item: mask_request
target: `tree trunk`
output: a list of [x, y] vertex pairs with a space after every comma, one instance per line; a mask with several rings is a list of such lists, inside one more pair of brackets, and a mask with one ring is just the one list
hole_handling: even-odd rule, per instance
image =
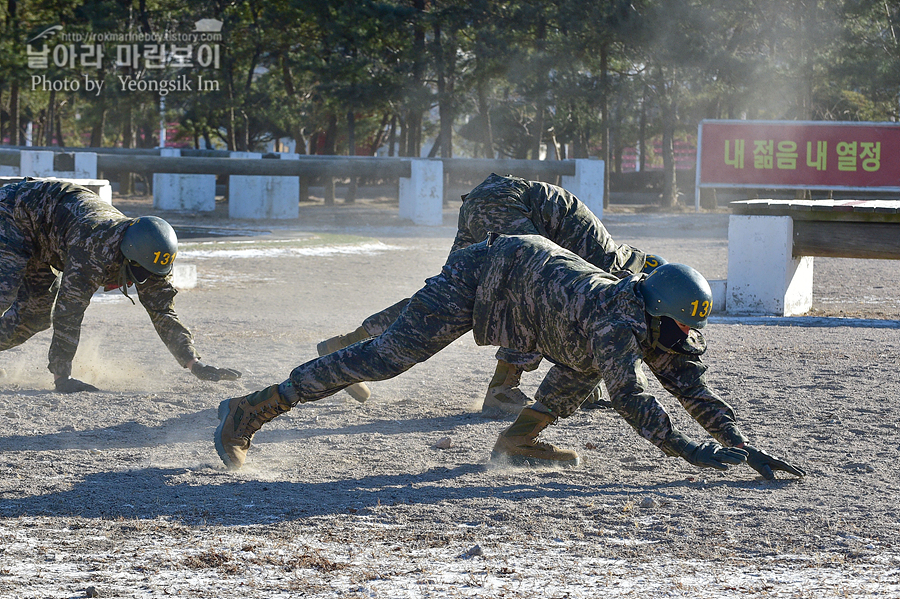
[[637, 167], [637, 171], [644, 172], [646, 169], [646, 158], [647, 152], [646, 147], [647, 103], [647, 89], [644, 85], [641, 101], [639, 121], [639, 138], [638, 142], [639, 160]]
[[483, 121], [482, 157], [490, 159], [495, 158], [493, 137], [492, 136], [492, 126], [490, 114], [490, 107], [487, 100], [484, 81], [479, 80], [477, 93], [478, 97], [478, 109]]
[[536, 103], [536, 112], [534, 124], [534, 130], [532, 139], [531, 158], [533, 160], [540, 160], [540, 150], [544, 129], [544, 124], [545, 104], [542, 98]]
[[[134, 135], [133, 114], [132, 105], [127, 103], [124, 122], [122, 132], [122, 144], [123, 148], [134, 148]], [[129, 172], [123, 172], [120, 177], [119, 188], [119, 193], [123, 195], [132, 195], [134, 188], [134, 182], [133, 173]]]
[[442, 141], [442, 137], [443, 131], [439, 131], [438, 135], [432, 147], [427, 156], [429, 158], [435, 158], [437, 155], [440, 149]]
[[421, 133], [423, 117], [422, 112], [416, 109], [410, 109], [407, 114], [406, 122], [406, 126], [404, 130], [405, 144], [406, 146], [404, 156], [417, 157], [421, 156]]
[[367, 156], [375, 156], [380, 146], [384, 143], [391, 118], [391, 114], [385, 113], [382, 117], [381, 123], [371, 145], [367, 151]]
[[405, 117], [405, 125], [402, 136], [405, 144], [405, 152], [401, 155], [413, 157], [418, 157], [421, 153], [423, 111], [421, 95], [427, 94], [424, 83], [426, 60], [426, 28], [421, 23], [427, 20], [426, 5], [426, 0], [414, 0], [413, 4], [418, 22], [414, 30], [413, 49], [414, 57], [411, 80], [411, 87], [413, 91], [413, 99], [407, 109]]
[[107, 109], [105, 106], [105, 101], [101, 95], [100, 106], [100, 112], [99, 119], [93, 126], [91, 132], [90, 147], [102, 147], [103, 135], [107, 114]]
[[22, 137], [19, 104], [19, 90], [18, 81], [12, 80], [10, 88], [10, 125], [10, 141], [12, 145], [17, 146], [25, 145]]
[[396, 137], [397, 122], [397, 118], [396, 114], [392, 114], [390, 120], [389, 130], [388, 137], [388, 157], [395, 157], [395, 147], [397, 136]]
[[674, 153], [675, 111], [674, 107], [670, 101], [664, 101], [661, 116], [663, 124], [662, 135], [663, 179], [663, 185], [661, 203], [662, 207], [671, 208], [677, 205], [677, 192]]
[[[356, 156], [355, 114], [351, 109], [347, 114], [348, 142], [348, 156]], [[344, 203], [351, 204], [355, 203], [358, 184], [358, 180], [354, 175], [349, 178], [348, 192]]]
[[251, 150], [249, 129], [250, 127], [249, 121], [249, 117], [246, 112], [242, 108], [241, 113], [243, 124], [243, 134], [241, 138], [241, 143], [242, 147], [241, 151], [248, 152]]
[[62, 127], [62, 117], [57, 110], [57, 115], [55, 121], [55, 126], [57, 142], [60, 148], [65, 148], [65, 141], [63, 136]]
[[46, 117], [44, 128], [45, 140], [45, 146], [49, 147], [53, 145], [55, 114], [56, 94], [55, 90], [51, 89], [47, 106]]
[[[282, 53], [281, 58], [282, 72], [285, 89], [291, 107], [294, 112], [299, 114], [299, 110], [297, 110], [296, 93], [292, 72], [285, 53]], [[306, 154], [306, 141], [304, 137], [302, 125], [300, 122], [290, 124], [289, 129], [295, 141], [295, 152], [299, 154]]]
[[610, 129], [609, 106], [608, 55], [608, 44], [604, 43], [601, 47], [600, 61], [601, 75], [601, 101], [602, 123], [601, 141], [602, 145], [601, 154], [601, 158], [604, 163], [604, 180], [603, 205], [605, 208], [609, 206], [610, 186]]
[[236, 131], [235, 133], [236, 124], [234, 100], [233, 77], [229, 73], [226, 78], [226, 82], [228, 93], [228, 117], [225, 124], [226, 130], [226, 143], [228, 151], [236, 151], [237, 146]]
[[334, 114], [330, 114], [328, 118], [328, 123], [323, 144], [322, 154], [326, 155], [336, 155], [337, 118]]
[[[19, 100], [19, 84], [13, 73], [10, 88], [10, 143], [15, 146], [24, 145], [23, 135], [21, 130]], [[9, 31], [14, 42], [19, 42], [19, 26], [17, 12], [17, 0], [7, 0], [7, 8], [8, 22], [10, 25]]]
[[408, 130], [409, 129], [408, 120], [409, 112], [405, 111], [405, 117], [401, 118], [400, 123], [400, 134], [398, 137], [398, 141], [397, 156], [407, 156]]
[[442, 33], [440, 25], [434, 25], [434, 39], [436, 62], [440, 126], [440, 152], [442, 158], [452, 158], [453, 152], [452, 148], [453, 126], [455, 119], [455, 109], [454, 102], [455, 84], [456, 44], [453, 34], [447, 35]]

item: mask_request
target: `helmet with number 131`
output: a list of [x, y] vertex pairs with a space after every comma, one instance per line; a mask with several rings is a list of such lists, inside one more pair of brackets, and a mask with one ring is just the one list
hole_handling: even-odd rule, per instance
[[644, 299], [649, 326], [652, 332], [652, 341], [654, 345], [668, 351], [696, 354], [705, 352], [705, 343], [697, 330], [705, 326], [713, 304], [711, 289], [706, 279], [697, 270], [682, 264], [669, 263], [658, 266], [639, 285], [639, 289]]
[[163, 219], [153, 216], [144, 216], [136, 219], [126, 230], [120, 248], [126, 259], [126, 264], [131, 275], [130, 280], [137, 283], [143, 283], [151, 275], [164, 277], [172, 270], [177, 252], [177, 238], [174, 229]]

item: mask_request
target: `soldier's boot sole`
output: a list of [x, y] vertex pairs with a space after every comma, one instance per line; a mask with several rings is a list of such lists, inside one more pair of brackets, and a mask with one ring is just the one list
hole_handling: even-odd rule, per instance
[[229, 446], [230, 452], [225, 446], [222, 437], [225, 422], [230, 412], [230, 403], [233, 399], [227, 399], [220, 402], [218, 409], [218, 417], [220, 421], [214, 434], [214, 443], [217, 453], [227, 469], [232, 470], [240, 469], [244, 462], [245, 457], [250, 445], [249, 439], [245, 446], [241, 445], [239, 448], [244, 457], [239, 457], [235, 451], [235, 446]]
[[[350, 345], [356, 341], [346, 342], [346, 338], [354, 333], [348, 335], [341, 335], [330, 338], [317, 344], [317, 352], [320, 357], [326, 355]], [[352, 398], [361, 403], [367, 402], [371, 395], [371, 391], [365, 383], [354, 383], [344, 389]]]
[[265, 424], [277, 416], [290, 410], [292, 406], [279, 394], [277, 384], [244, 396], [223, 400], [218, 407], [219, 424], [214, 433], [214, 444], [218, 455], [229, 470], [237, 470], [243, 466], [254, 434]]

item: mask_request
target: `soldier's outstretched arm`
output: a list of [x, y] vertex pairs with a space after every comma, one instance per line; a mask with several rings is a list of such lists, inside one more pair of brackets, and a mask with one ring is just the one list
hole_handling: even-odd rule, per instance
[[659, 381], [668, 392], [675, 396], [688, 413], [712, 436], [723, 445], [731, 447], [740, 447], [750, 440], [740, 431], [734, 409], [708, 386], [704, 377], [707, 367], [698, 357], [679, 354], [672, 354], [655, 350], [644, 354], [646, 362]]
[[739, 429], [734, 411], [731, 406], [719, 397], [705, 382], [704, 375], [707, 367], [698, 358], [662, 353], [648, 358], [648, 363], [664, 387], [675, 396], [696, 421], [714, 437], [727, 446], [737, 448], [745, 452], [747, 464], [768, 480], [775, 479], [775, 471], [783, 471], [802, 478], [806, 474], [803, 469], [771, 455], [749, 444], [749, 440]]

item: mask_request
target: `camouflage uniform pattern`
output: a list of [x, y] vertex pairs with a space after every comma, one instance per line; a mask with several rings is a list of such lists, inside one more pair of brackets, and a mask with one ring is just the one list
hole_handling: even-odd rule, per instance
[[[576, 196], [559, 186], [510, 176], [492, 174], [465, 196], [459, 213], [458, 231], [450, 252], [461, 249], [482, 241], [492, 232], [510, 235], [540, 235], [571, 251], [601, 269], [621, 277], [641, 272], [647, 254], [628, 245], [616, 245], [600, 220]], [[365, 319], [362, 326], [371, 334], [376, 335], [386, 330], [397, 316], [407, 299]], [[498, 359], [530, 371], [538, 367], [541, 355], [510, 351], [504, 347], [497, 352]]]
[[641, 274], [619, 280], [541, 236], [501, 236], [452, 253], [440, 274], [427, 280], [425, 286], [411, 298], [395, 322], [383, 334], [296, 367], [289, 377], [302, 402], [313, 401], [330, 395], [353, 383], [391, 378], [424, 361], [472, 329], [477, 344], [507, 347], [516, 351], [540, 353], [554, 363], [534, 397], [562, 419], [573, 414], [601, 379], [606, 382], [614, 408], [638, 433], [670, 455], [677, 455], [688, 439], [675, 429], [664, 407], [647, 389], [648, 382], [642, 367], [646, 366], [704, 429], [727, 447], [747, 441], [737, 427], [734, 411], [704, 381], [705, 366], [698, 357], [664, 352], [651, 348], [643, 303], [637, 284], [646, 276]]
[[[0, 344], [0, 351], [19, 345], [38, 332], [54, 327], [49, 353], [49, 369], [54, 375], [68, 377], [79, 340], [83, 316], [93, 294], [101, 287], [116, 287], [124, 282], [124, 258], [119, 249], [125, 230], [133, 221], [83, 187], [58, 181], [23, 180], [0, 188]], [[182, 366], [199, 357], [194, 349], [192, 334], [178, 319], [174, 310], [175, 289], [170, 278], [150, 277], [145, 283], [136, 285], [139, 300], [147, 311], [159, 336]]]

